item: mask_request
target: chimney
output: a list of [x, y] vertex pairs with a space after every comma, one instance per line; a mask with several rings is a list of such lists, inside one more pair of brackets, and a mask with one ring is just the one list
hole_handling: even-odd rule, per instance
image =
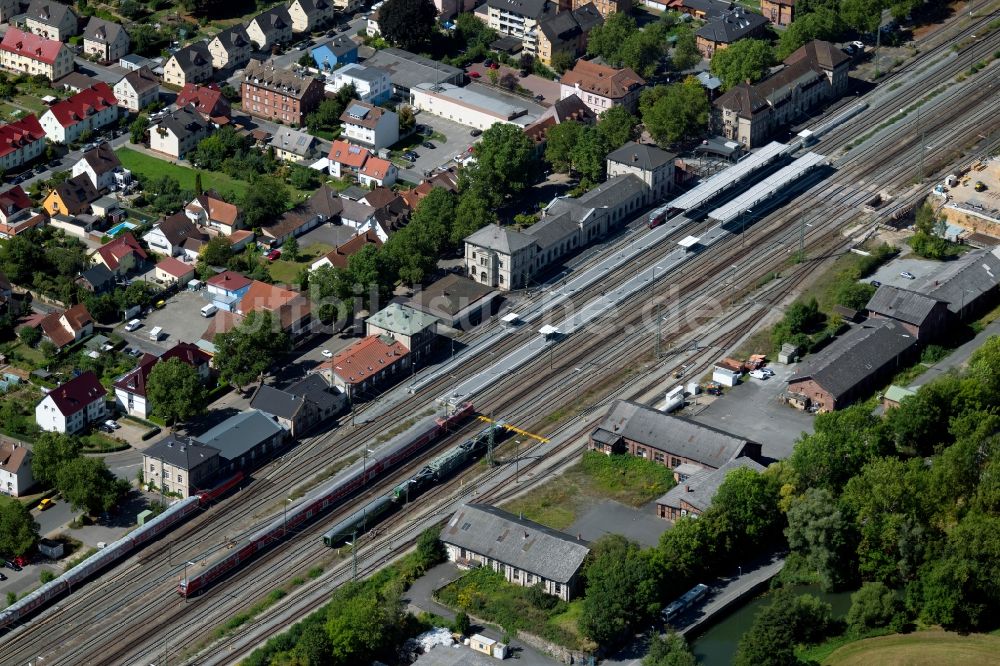
[[689, 484], [685, 484], [685, 492], [691, 492], [691, 488]]

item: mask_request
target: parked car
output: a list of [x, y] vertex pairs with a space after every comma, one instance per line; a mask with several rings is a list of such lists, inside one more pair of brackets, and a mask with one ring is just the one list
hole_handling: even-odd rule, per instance
[[5, 560], [4, 565], [8, 568], [14, 571], [21, 571], [23, 568], [11, 560]]
[[14, 562], [16, 566], [20, 567], [27, 566], [30, 562], [28, 558], [23, 555], [19, 555], [14, 558]]
[[46, 510], [52, 507], [56, 503], [52, 499], [48, 498], [43, 498], [38, 505], [38, 510], [42, 511]]
[[419, 157], [419, 154], [414, 151], [410, 150], [404, 153], [404, 155], [415, 160]]
[[882, 286], [881, 282], [877, 280], [873, 280], [869, 283], [873, 286], [877, 288]]
[[109, 419], [104, 422], [104, 425], [106, 425], [111, 428], [115, 430], [119, 429], [121, 426], [116, 421], [112, 419]]
[[469, 72], [469, 77], [475, 79], [477, 79], [481, 77], [480, 73], [476, 71], [473, 71]]
[[0, 574], [0, 582], [7, 580], [7, 576], [5, 574], [1, 573]]
[[761, 370], [753, 370], [748, 374], [752, 377], [757, 379], [764, 380], [768, 379], [770, 375], [767, 374]]
[[327, 358], [331, 358], [333, 357], [333, 353], [328, 349], [323, 349], [321, 353], [323, 357]]
[[432, 128], [425, 126], [420, 126], [419, 133], [424, 136], [428, 137], [432, 136], [433, 132]]
[[266, 255], [268, 260], [272, 262], [280, 258], [281, 256], [281, 249], [273, 249]]
[[124, 326], [125, 330], [131, 332], [136, 330], [142, 326], [142, 322], [137, 319], [132, 319]]
[[136, 358], [138, 358], [142, 356], [144, 352], [140, 349], [136, 348], [131, 351], [130, 355]]
[[495, 64], [494, 62], [491, 58], [487, 58], [483, 63], [483, 66], [489, 68], [493, 68], [491, 67]]
[[105, 343], [101, 346], [101, 350], [106, 352], [114, 349], [114, 344], [110, 342], [106, 342], [108, 343]]
[[431, 149], [435, 149], [435, 145], [432, 143], [428, 141], [424, 141], [421, 145], [426, 148]]
[[900, 276], [904, 278], [910, 280], [914, 280], [915, 278], [915, 274], [914, 276], [911, 272], [905, 271], [900, 272]]
[[773, 370], [765, 367], [766, 368], [760, 368], [759, 371], [763, 373], [769, 377], [773, 377], [775, 374]]
[[470, 131], [470, 136], [477, 137], [481, 135], [483, 131], [477, 128], [475, 128]]
[[107, 433], [109, 434], [114, 432], [114, 428], [113, 428], [103, 423], [98, 426], [98, 430], [101, 432]]
[[402, 159], [411, 163], [415, 162], [415, 158], [411, 155], [407, 154], [400, 155], [401, 159]]

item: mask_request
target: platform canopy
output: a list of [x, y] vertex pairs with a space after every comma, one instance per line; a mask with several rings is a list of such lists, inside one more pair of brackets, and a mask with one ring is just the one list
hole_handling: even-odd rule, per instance
[[539, 334], [546, 337], [560, 333], [559, 328], [554, 326], [546, 324], [539, 329]]
[[700, 242], [700, 238], [693, 236], [688, 236], [678, 242], [679, 246], [685, 249], [689, 249], [696, 245]]
[[501, 318], [501, 322], [506, 323], [514, 323], [519, 321], [519, 315], [514, 312], [509, 312]]

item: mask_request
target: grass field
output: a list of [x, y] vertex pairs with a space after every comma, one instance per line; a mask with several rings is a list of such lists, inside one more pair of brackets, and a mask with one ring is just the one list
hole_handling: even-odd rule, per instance
[[872, 664], [883, 666], [961, 666], [968, 664], [1000, 664], [1000, 637], [983, 634], [975, 634], [966, 636], [944, 631], [926, 631], [903, 635], [894, 635], [863, 640], [843, 646], [831, 654], [823, 663], [829, 666], [866, 666]]
[[299, 255], [300, 261], [292, 262], [279, 259], [270, 264], [269, 272], [273, 281], [289, 284], [295, 281], [301, 269], [308, 266], [319, 257], [328, 253], [332, 250], [333, 246], [322, 243], [314, 243], [300, 250]]
[[502, 508], [513, 513], [523, 512], [526, 518], [556, 529], [566, 529], [575, 521], [581, 510], [597, 500], [610, 499], [629, 505], [638, 507], [662, 495], [675, 485], [671, 471], [662, 465], [629, 455], [607, 456], [601, 453], [590, 451], [584, 453], [583, 459], [564, 473], [523, 496], [507, 504]]
[[[183, 167], [163, 159], [155, 157], [127, 148], [121, 148], [116, 152], [124, 167], [139, 175], [152, 178], [168, 175], [178, 180], [182, 189], [194, 190], [196, 170], [187, 167]], [[204, 190], [213, 189], [222, 194], [229, 192], [241, 197], [249, 187], [247, 182], [235, 179], [221, 173], [209, 171], [201, 171]]]

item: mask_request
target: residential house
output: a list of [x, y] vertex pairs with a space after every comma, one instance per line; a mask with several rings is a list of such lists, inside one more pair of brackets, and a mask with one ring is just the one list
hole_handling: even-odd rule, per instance
[[280, 5], [258, 15], [249, 22], [246, 27], [247, 33], [254, 47], [260, 51], [269, 51], [276, 44], [290, 43], [293, 33], [292, 21], [289, 11], [286, 7]]
[[114, 382], [115, 400], [118, 408], [128, 414], [142, 418], [148, 418], [155, 410], [155, 405], [151, 404], [147, 395], [147, 382], [154, 366], [159, 362], [176, 359], [194, 368], [201, 380], [205, 381], [209, 378], [211, 357], [193, 344], [181, 342], [160, 356], [146, 353], [141, 357], [137, 366], [119, 378]]
[[311, 32], [328, 23], [334, 18], [335, 9], [332, 3], [325, 0], [291, 0], [286, 8], [291, 20], [293, 33], [306, 33]]
[[329, 158], [329, 173], [337, 179], [350, 174], [358, 174], [371, 154], [368, 149], [358, 145], [352, 145], [341, 139], [337, 139], [332, 142]]
[[245, 316], [254, 311], [266, 311], [271, 313], [273, 321], [294, 340], [309, 332], [311, 321], [311, 305], [308, 298], [298, 292], [254, 280], [239, 301], [235, 310], [237, 314]]
[[59, 349], [93, 335], [93, 319], [84, 304], [77, 304], [62, 312], [53, 312], [46, 315], [39, 320], [36, 326], [40, 328], [44, 339], [49, 340]]
[[337, 11], [346, 14], [352, 14], [360, 10], [364, 6], [362, 0], [333, 0], [332, 4]]
[[295, 163], [302, 162], [308, 160], [314, 161], [319, 155], [319, 140], [307, 132], [285, 127], [279, 127], [269, 143], [269, 147], [274, 149], [275, 155], [278, 159]]
[[232, 71], [244, 66], [251, 58], [252, 44], [245, 27], [240, 23], [221, 32], [211, 39], [208, 44], [212, 65], [215, 69]]
[[328, 221], [332, 221], [338, 217], [342, 210], [342, 201], [335, 190], [324, 184], [308, 199], [284, 214], [274, 223], [261, 229], [262, 241], [272, 247], [278, 247], [290, 237], [301, 235]]
[[31, 76], [41, 75], [53, 80], [60, 79], [74, 70], [73, 51], [60, 41], [24, 32], [13, 26], [9, 26], [0, 43], [0, 66], [9, 71], [27, 74]]
[[171, 285], [175, 284], [182, 287], [195, 278], [196, 272], [196, 264], [183, 262], [173, 257], [165, 257], [156, 263], [154, 275], [155, 279], [167, 285]]
[[213, 71], [213, 60], [207, 44], [201, 41], [193, 43], [174, 52], [170, 58], [164, 66], [163, 83], [169, 85], [181, 88], [188, 83], [200, 83], [211, 79]]
[[764, 472], [764, 466], [749, 457], [740, 457], [727, 462], [715, 470], [699, 470], [680, 482], [664, 495], [656, 500], [657, 514], [660, 518], [673, 521], [685, 516], [697, 517], [701, 515], [709, 508], [719, 488], [729, 473], [737, 469], [749, 469], [757, 473]]
[[344, 394], [331, 391], [325, 381], [319, 375], [311, 374], [283, 390], [263, 384], [255, 392], [250, 402], [250, 407], [259, 411], [270, 417], [289, 432], [292, 437], [299, 437], [321, 422], [343, 411], [347, 404], [347, 399]]
[[271, 63], [263, 63], [257, 60], [251, 60], [244, 71], [242, 83], [242, 109], [251, 115], [289, 124], [303, 125], [306, 115], [316, 109], [325, 96], [322, 82], [310, 75], [277, 68]]
[[326, 84], [325, 91], [334, 93], [349, 85], [353, 85], [356, 92], [356, 98], [363, 102], [375, 105], [379, 105], [388, 101], [393, 93], [389, 74], [384, 70], [355, 63], [350, 63], [333, 72], [333, 82]]
[[175, 105], [179, 108], [191, 107], [206, 120], [219, 119], [228, 119], [231, 115], [231, 107], [229, 102], [222, 93], [218, 84], [214, 83], [203, 85], [187, 83], [178, 94]]
[[808, 118], [816, 108], [845, 94], [848, 86], [849, 57], [832, 43], [814, 39], [788, 56], [781, 71], [756, 84], [739, 83], [714, 101], [712, 112], [713, 128], [728, 139], [737, 141], [747, 148], [756, 147], [767, 142], [773, 134], [785, 126]]
[[79, 276], [76, 278], [75, 283], [91, 293], [100, 294], [112, 290], [115, 285], [115, 274], [102, 264], [96, 264], [81, 272]]
[[382, 242], [377, 233], [373, 231], [367, 231], [337, 246], [332, 250], [312, 263], [310, 267], [311, 272], [327, 265], [334, 268], [347, 269], [349, 258], [368, 245], [372, 245], [377, 248], [382, 246]]
[[620, 175], [633, 174], [641, 179], [649, 190], [649, 204], [661, 200], [674, 189], [675, 175], [675, 155], [652, 145], [630, 142], [607, 155], [607, 175], [609, 179]]
[[333, 72], [340, 67], [357, 63], [358, 59], [358, 44], [345, 34], [341, 34], [328, 41], [313, 47], [310, 51], [317, 69], [326, 73]]
[[821, 351], [803, 361], [789, 379], [787, 390], [797, 406], [811, 405], [819, 411], [826, 412], [843, 408], [868, 395], [879, 385], [908, 364], [916, 357], [919, 347], [917, 338], [900, 323], [888, 320], [875, 320], [853, 327], [846, 333], [838, 337]]
[[412, 363], [416, 363], [431, 352], [437, 336], [437, 318], [433, 316], [398, 303], [390, 303], [387, 307], [371, 315], [365, 322], [367, 336], [384, 336], [400, 342], [411, 354]]
[[71, 174], [75, 177], [85, 173], [97, 191], [107, 191], [114, 188], [115, 182], [114, 172], [122, 166], [110, 143], [104, 142], [96, 147], [83, 153], [80, 159], [74, 164]]
[[33, 210], [33, 202], [22, 189], [20, 185], [15, 185], [0, 193], [0, 239], [9, 239], [32, 228], [42, 225], [45, 221], [45, 216], [40, 212]]
[[762, 38], [766, 33], [767, 19], [759, 13], [749, 11], [741, 5], [736, 5], [731, 9], [723, 12], [721, 16], [710, 19], [695, 32], [697, 47], [705, 59], [711, 59], [716, 51], [724, 49], [741, 39], [750, 38]]
[[632, 172], [611, 178], [579, 198], [557, 197], [544, 208], [539, 221], [522, 232], [489, 224], [465, 239], [465, 265], [468, 276], [481, 284], [503, 290], [523, 289], [537, 272], [605, 235], [652, 201], [650, 190], [642, 179]]
[[288, 432], [273, 420], [254, 408], [236, 414], [208, 431], [194, 438], [200, 443], [218, 450], [220, 455], [220, 470], [229, 471], [234, 469], [255, 467], [279, 450], [288, 438]]
[[597, 114], [588, 107], [577, 95], [573, 94], [557, 101], [542, 114], [536, 121], [525, 127], [524, 132], [535, 143], [538, 154], [543, 154], [547, 135], [550, 128], [568, 120], [587, 125], [595, 125], [597, 120]]
[[[606, 19], [612, 14], [617, 12], [630, 13], [632, 6], [631, 0], [572, 0], [572, 10], [575, 11], [589, 4], [594, 4], [602, 17]], [[562, 11], [566, 11], [567, 7], [564, 4]]]
[[52, 217], [59, 215], [74, 216], [87, 211], [91, 202], [95, 201], [100, 196], [87, 174], [82, 174], [72, 177], [60, 183], [48, 194], [43, 202], [43, 209]]
[[766, 18], [773, 24], [779, 26], [788, 26], [794, 19], [794, 10], [795, 0], [761, 0], [760, 8], [762, 15]]
[[185, 242], [190, 238], [195, 238], [204, 242], [208, 241], [208, 236], [192, 221], [182, 211], [160, 221], [148, 232], [142, 237], [152, 251], [172, 258], [182, 254]]
[[344, 393], [351, 402], [364, 396], [366, 392], [373, 391], [378, 387], [393, 383], [409, 369], [410, 365], [409, 351], [399, 342], [391, 338], [380, 336], [371, 336], [358, 341], [335, 354], [333, 358], [320, 363], [313, 371], [323, 376], [329, 384]]
[[0, 23], [10, 23], [12, 18], [22, 13], [22, 8], [20, 0], [0, 0]]
[[232, 271], [227, 270], [212, 277], [205, 281], [207, 294], [212, 298], [212, 302], [221, 310], [232, 312], [236, 311], [240, 301], [250, 288], [252, 281], [243, 275]]
[[110, 86], [102, 81], [70, 97], [52, 104], [42, 116], [40, 122], [49, 140], [55, 143], [67, 144], [76, 140], [86, 131], [94, 131], [117, 120], [119, 116], [118, 102]]
[[370, 156], [365, 162], [358, 174], [359, 183], [363, 186], [368, 187], [390, 187], [396, 183], [398, 176], [398, 168], [390, 161], [372, 156]]
[[[569, 11], [565, 10], [543, 18], [538, 24], [534, 39], [537, 41], [536, 56], [542, 63], [551, 66], [553, 57], [559, 53], [565, 53], [573, 61], [586, 52], [589, 33], [594, 27], [603, 25], [604, 19], [601, 12], [593, 2], [589, 2]], [[609, 4], [604, 0], [597, 0], [602, 4]]]
[[563, 99], [575, 94], [595, 113], [599, 115], [614, 106], [623, 106], [635, 114], [640, 93], [646, 82], [629, 68], [616, 69], [587, 60], [578, 60], [572, 69], [565, 72], [560, 80], [560, 98]]
[[128, 54], [130, 47], [130, 37], [120, 24], [92, 16], [89, 20], [83, 35], [84, 56], [89, 57], [95, 57], [99, 62], [106, 63], [117, 62], [122, 57]]
[[545, 18], [556, 14], [558, 10], [557, 6], [548, 0], [487, 0], [486, 5], [487, 15], [486, 19], [487, 25], [500, 35], [513, 37], [523, 41], [525, 52], [534, 55], [536, 51], [534, 37], [537, 33], [538, 23]]
[[478, 324], [491, 315], [495, 301], [499, 295], [498, 291], [479, 284], [465, 277], [452, 273], [432, 283], [425, 288], [417, 291], [406, 304], [410, 308], [432, 316], [438, 319], [439, 324], [456, 330], [462, 330]]
[[236, 231], [243, 228], [243, 221], [241, 213], [236, 206], [224, 201], [215, 193], [208, 192], [202, 195], [197, 196], [185, 207], [184, 214], [193, 222], [203, 227], [207, 227], [214, 230], [223, 235], [230, 236]]
[[0, 441], [0, 491], [12, 497], [18, 497], [26, 493], [34, 484], [32, 473], [32, 451], [22, 443], [6, 441]]
[[9, 173], [38, 157], [44, 152], [46, 135], [37, 117], [33, 114], [29, 114], [18, 120], [0, 127], [0, 170]]
[[952, 319], [947, 302], [921, 293], [883, 284], [878, 289], [865, 306], [871, 319], [882, 319], [895, 321], [918, 340], [931, 341], [939, 338], [944, 334]]
[[454, 193], [458, 191], [458, 176], [457, 171], [453, 166], [443, 171], [436, 172], [431, 176], [423, 180], [415, 187], [409, 190], [400, 190], [400, 196], [404, 199], [404, 203], [412, 210], [415, 210], [419, 203], [436, 187], [440, 187]]
[[501, 573], [507, 582], [526, 587], [540, 586], [542, 591], [565, 601], [572, 599], [581, 589], [581, 570], [591, 550], [587, 542], [489, 505], [469, 503], [459, 507], [442, 530], [439, 537], [444, 546], [449, 560], [467, 568], [482, 566]]
[[136, 269], [143, 267], [148, 259], [148, 255], [132, 234], [131, 232], [125, 232], [98, 248], [91, 256], [92, 263], [105, 265], [111, 271], [119, 276], [124, 276]]
[[388, 71], [394, 94], [401, 100], [408, 99], [413, 88], [422, 83], [450, 83], [454, 85], [460, 85], [464, 83], [466, 75], [464, 70], [400, 49], [389, 48], [378, 50], [370, 57], [365, 60], [365, 65]]
[[130, 112], [137, 113], [159, 99], [160, 93], [160, 82], [149, 67], [145, 66], [131, 71], [115, 84], [113, 91], [120, 106]]
[[29, 5], [24, 18], [24, 23], [29, 32], [44, 38], [59, 41], [64, 41], [79, 32], [78, 17], [68, 5], [50, 0], [32, 0]]
[[164, 117], [149, 129], [150, 143], [150, 149], [177, 159], [184, 159], [189, 152], [197, 147], [198, 143], [212, 131], [213, 125], [190, 107], [183, 107], [175, 110], [168, 115]]
[[203, 444], [193, 438], [171, 433], [143, 451], [143, 478], [146, 483], [186, 498], [202, 490], [209, 488], [220, 469], [220, 453], [218, 449]]
[[106, 391], [93, 371], [86, 371], [52, 390], [37, 405], [35, 411], [35, 421], [42, 431], [72, 434], [81, 431], [90, 423], [103, 419], [107, 415], [106, 402]]
[[[667, 9], [679, 12], [700, 20], [707, 20], [720, 17], [726, 12], [732, 9], [735, 3], [730, 0], [668, 0], [667, 6], [661, 9]], [[646, 0], [647, 5], [650, 0]]]
[[438, 15], [439, 20], [452, 19], [456, 17], [459, 13], [472, 12], [476, 7], [476, 0], [434, 0], [434, 4]]
[[393, 145], [399, 140], [399, 118], [395, 112], [360, 101], [351, 101], [340, 118], [342, 125], [342, 136], [351, 143], [356, 143], [377, 150]]

